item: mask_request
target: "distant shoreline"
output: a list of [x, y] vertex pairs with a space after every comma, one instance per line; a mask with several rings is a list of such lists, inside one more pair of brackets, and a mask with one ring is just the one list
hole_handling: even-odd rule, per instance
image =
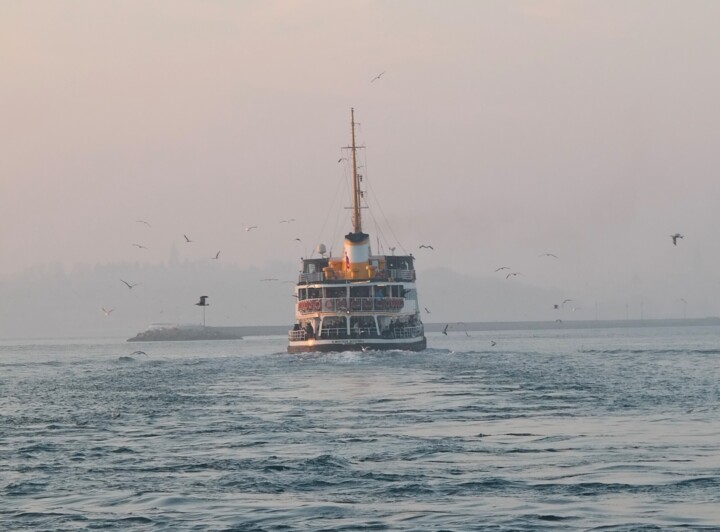
[[[425, 323], [426, 332], [441, 332], [448, 323], [452, 332], [466, 331], [477, 331], [550, 330], [602, 329], [621, 328], [676, 327], [711, 326], [720, 326], [720, 316], [694, 319], [592, 320], [534, 321], [470, 322], [453, 322]], [[207, 327], [220, 333], [244, 337], [253, 336], [285, 336], [290, 328], [285, 325], [266, 325], [264, 326], [231, 326]], [[16, 340], [75, 340], [82, 339], [87, 340], [107, 338], [107, 336], [75, 336], [65, 337], [9, 337], [0, 339], [5, 342]]]
[[[474, 331], [530, 330], [596, 329], [617, 328], [660, 327], [705, 326], [720, 326], [720, 318], [714, 317], [695, 319], [656, 319], [634, 320], [568, 320], [559, 322], [553, 321], [483, 322], [465, 322], [464, 327], [457, 322], [425, 323], [426, 332], [441, 332], [448, 323], [456, 326], [450, 330], [456, 331]], [[278, 326], [253, 326], [213, 327], [213, 329], [242, 336], [266, 336], [285, 335], [290, 328], [279, 324]]]

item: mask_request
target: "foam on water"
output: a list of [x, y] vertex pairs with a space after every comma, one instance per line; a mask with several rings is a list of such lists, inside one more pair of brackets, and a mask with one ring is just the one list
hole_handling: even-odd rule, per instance
[[127, 344], [119, 341], [0, 342], [0, 525], [13, 530], [63, 529], [412, 530], [695, 530], [720, 528], [720, 331], [710, 327], [653, 329], [487, 332], [430, 336], [431, 349], [418, 354], [395, 351], [286, 355], [281, 337], [248, 338], [244, 341], [149, 344], [139, 347], [150, 356], [132, 356]]

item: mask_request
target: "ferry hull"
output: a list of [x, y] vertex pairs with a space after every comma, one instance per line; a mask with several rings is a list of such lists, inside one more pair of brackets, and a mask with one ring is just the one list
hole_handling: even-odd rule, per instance
[[288, 353], [323, 352], [331, 352], [379, 350], [392, 350], [421, 351], [427, 349], [427, 341], [424, 336], [415, 340], [405, 339], [401, 341], [395, 341], [384, 339], [356, 341], [348, 340], [341, 341], [337, 340], [310, 340], [290, 342], [287, 349]]

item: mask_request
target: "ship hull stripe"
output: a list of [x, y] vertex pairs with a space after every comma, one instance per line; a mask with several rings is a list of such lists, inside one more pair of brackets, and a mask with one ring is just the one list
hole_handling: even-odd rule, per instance
[[349, 351], [372, 350], [400, 350], [421, 351], [427, 348], [427, 341], [425, 337], [421, 339], [413, 341], [406, 340], [393, 342], [385, 339], [377, 340], [367, 340], [354, 342], [346, 340], [323, 341], [321, 340], [308, 342], [308, 341], [291, 342], [287, 349], [288, 353], [321, 352], [336, 352]]

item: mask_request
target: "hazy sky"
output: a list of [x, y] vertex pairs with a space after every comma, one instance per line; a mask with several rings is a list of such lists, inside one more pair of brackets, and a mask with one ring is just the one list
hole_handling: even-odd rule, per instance
[[[175, 248], [181, 258], [202, 259], [222, 250], [221, 260], [247, 267], [305, 257], [319, 240], [336, 249], [350, 225], [340, 147], [349, 143], [349, 110], [354, 106], [366, 155], [372, 215], [389, 221], [382, 233], [417, 256], [419, 271], [445, 266], [467, 275], [493, 277], [493, 269], [505, 264], [524, 274], [510, 281], [557, 289], [586, 301], [611, 294], [666, 294], [667, 300], [704, 298], [704, 311], [720, 313], [720, 243], [715, 232], [720, 225], [720, 135], [719, 2], [713, 1], [293, 1], [181, 1], [131, 2], [89, 1], [0, 2], [0, 275], [12, 274], [41, 263], [164, 262]], [[674, 248], [668, 235], [677, 232], [686, 235]], [[417, 249], [420, 243], [433, 244], [435, 252]], [[547, 251], [560, 259], [540, 258]], [[367, 227], [375, 244], [377, 230]]]

